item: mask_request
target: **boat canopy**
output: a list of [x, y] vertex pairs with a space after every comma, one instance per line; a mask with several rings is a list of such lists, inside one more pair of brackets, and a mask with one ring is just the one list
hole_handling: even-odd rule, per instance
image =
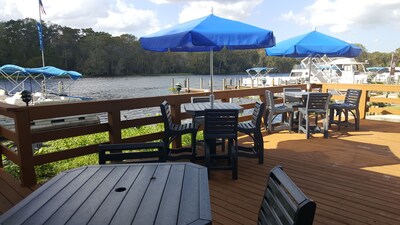
[[79, 73], [75, 71], [68, 71], [57, 68], [52, 66], [48, 66], [36, 68], [25, 68], [17, 65], [7, 64], [0, 67], [0, 71], [9, 75], [11, 75], [17, 73], [28, 76], [33, 75], [43, 75], [47, 78], [57, 77], [64, 76], [68, 76], [72, 79], [75, 80], [82, 77], [82, 74]]
[[247, 69], [246, 68], [246, 72], [248, 73], [248, 75], [252, 76], [256, 76], [263, 75], [267, 74], [271, 72], [277, 72], [278, 70], [277, 68], [267, 67], [255, 67]]

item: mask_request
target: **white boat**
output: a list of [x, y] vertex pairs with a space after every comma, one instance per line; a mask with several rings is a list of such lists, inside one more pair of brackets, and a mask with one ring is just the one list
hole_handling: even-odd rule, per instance
[[[73, 81], [81, 77], [81, 74], [74, 71], [66, 71], [53, 67], [29, 68], [25, 68], [18, 66], [8, 64], [0, 67], [0, 75], [7, 80], [9, 85], [5, 85], [4, 89], [0, 89], [0, 100], [8, 104], [23, 106], [28, 104], [22, 100], [21, 95], [22, 91], [35, 87], [40, 87], [41, 91], [29, 90], [32, 92], [31, 97], [32, 101], [27, 102], [31, 105], [37, 105], [63, 103], [81, 101], [85, 99], [79, 97], [67, 96], [64, 91], [64, 86], [63, 82], [58, 82], [56, 86], [58, 90], [50, 90], [47, 85], [51, 82], [54, 77], [67, 76]], [[31, 130], [55, 129], [59, 128], [92, 124], [97, 124], [101, 122], [97, 114], [86, 114], [82, 115], [54, 118], [42, 120], [37, 120], [31, 121]], [[12, 118], [0, 116], [0, 125], [1, 125], [9, 129], [14, 129], [14, 122]], [[27, 88], [25, 87], [26, 83], [32, 84]], [[46, 82], [40, 82], [40, 80], [44, 81]], [[73, 83], [69, 83], [70, 86]], [[37, 85], [32, 85], [33, 83]]]
[[288, 76], [266, 76], [266, 81], [264, 85], [253, 85], [256, 86], [269, 86], [290, 84], [309, 83], [307, 82], [314, 83], [368, 83], [370, 74], [366, 71], [364, 65], [368, 63], [356, 62], [354, 58], [330, 58], [325, 56], [321, 57], [305, 58], [298, 64], [294, 66]]
[[393, 74], [390, 74], [390, 67], [369, 67], [365, 69], [370, 73], [371, 82], [377, 82], [387, 84], [398, 83], [400, 79], [400, 67], [394, 67], [394, 69]]
[[241, 81], [241, 86], [250, 87], [256, 87], [273, 86], [275, 81], [275, 85], [277, 85], [285, 81], [283, 80], [288, 80], [286, 76], [282, 76], [282, 80], [280, 76], [271, 75], [278, 72], [278, 69], [274, 68], [264, 67], [253, 67], [255, 68], [250, 68], [246, 70], [248, 77], [242, 78]]

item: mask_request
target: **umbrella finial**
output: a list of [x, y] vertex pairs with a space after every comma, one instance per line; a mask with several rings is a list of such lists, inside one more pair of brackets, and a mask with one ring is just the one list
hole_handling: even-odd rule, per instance
[[213, 11], [213, 7], [211, 7], [211, 14], [213, 14], [214, 10]]

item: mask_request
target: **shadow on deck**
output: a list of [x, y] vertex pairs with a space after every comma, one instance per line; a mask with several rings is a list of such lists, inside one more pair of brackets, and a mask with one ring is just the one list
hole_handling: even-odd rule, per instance
[[[317, 203], [317, 209], [314, 224], [400, 224], [400, 127], [398, 123], [394, 123], [382, 121], [362, 120], [360, 131], [356, 131], [352, 128], [343, 128], [339, 133], [334, 126], [331, 131], [329, 139], [324, 139], [322, 134], [318, 134], [307, 140], [305, 134], [289, 133], [284, 131], [267, 135], [264, 131], [265, 161], [264, 165], [258, 165], [257, 159], [239, 158], [239, 180], [231, 180], [231, 171], [212, 171], [209, 183], [213, 216], [213, 224], [256, 224], [259, 207], [264, 191], [269, 170], [276, 165], [282, 165], [285, 171], [302, 190]], [[11, 207], [31, 192], [34, 188], [21, 188], [17, 182], [0, 169], [0, 213]], [[245, 144], [251, 140], [246, 137], [241, 137], [240, 142]]]

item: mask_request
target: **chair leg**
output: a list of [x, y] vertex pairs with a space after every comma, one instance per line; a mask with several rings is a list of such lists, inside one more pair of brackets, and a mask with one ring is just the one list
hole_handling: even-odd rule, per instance
[[338, 127], [338, 131], [340, 131], [341, 127], [341, 123], [342, 109], [337, 109], [338, 119], [337, 125]]
[[303, 125], [302, 123], [303, 121], [302, 122], [303, 118], [303, 113], [299, 112], [299, 116], [298, 121], [299, 119], [298, 129], [298, 133], [301, 133], [301, 129]]
[[335, 109], [331, 108], [329, 114], [329, 123], [328, 127], [331, 128], [332, 123], [334, 123], [334, 110]]
[[197, 132], [195, 132], [191, 134], [191, 140], [192, 154], [192, 158], [191, 160], [194, 164], [196, 160], [196, 136]]
[[270, 113], [268, 117], [268, 129], [269, 133], [272, 133], [273, 131], [272, 120], [273, 122], [273, 114]]
[[237, 143], [234, 142], [236, 141], [230, 140], [229, 139], [230, 144], [228, 145], [230, 145], [229, 149], [230, 153], [231, 164], [232, 170], [232, 179], [237, 180], [238, 178], [238, 160], [237, 149], [238, 151]]
[[306, 138], [309, 139], [310, 138], [310, 134], [309, 121], [309, 115], [308, 114], [304, 116], [307, 116], [305, 117], [306, 121]]
[[264, 160], [264, 149], [263, 138], [261, 132], [256, 132], [254, 135], [255, 142], [254, 144], [254, 148], [255, 146], [258, 156], [259, 160], [259, 164], [263, 164]]
[[210, 165], [211, 161], [210, 154], [210, 149], [208, 145], [206, 139], [204, 142], [204, 152], [205, 162], [205, 166], [207, 169], [208, 177], [210, 177]]
[[289, 126], [289, 133], [291, 133], [293, 128], [293, 122], [294, 112], [290, 112], [286, 113], [288, 114], [288, 120], [287, 122]]
[[328, 138], [329, 135], [328, 134], [329, 120], [327, 115], [326, 114], [321, 116], [323, 116], [323, 126], [324, 138]]
[[358, 109], [356, 109], [355, 122], [355, 130], [357, 130], [357, 132], [360, 128], [360, 113]]

